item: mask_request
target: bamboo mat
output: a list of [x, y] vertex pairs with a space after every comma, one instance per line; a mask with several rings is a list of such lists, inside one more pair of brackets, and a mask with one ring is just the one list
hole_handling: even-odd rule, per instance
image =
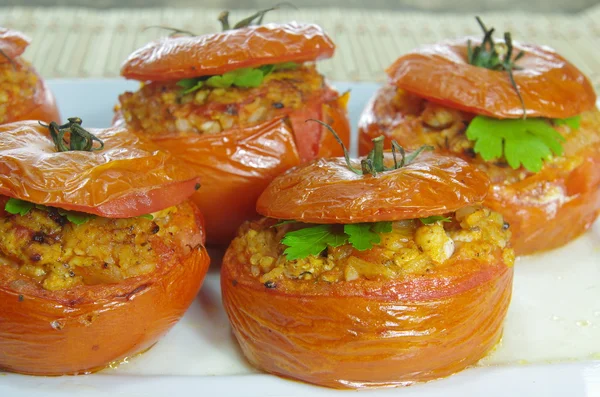
[[[23, 31], [33, 39], [25, 54], [45, 78], [77, 78], [118, 77], [120, 64], [135, 49], [166, 34], [162, 29], [145, 29], [153, 25], [173, 26], [202, 34], [220, 30], [216, 18], [220, 10], [212, 9], [138, 9], [96, 10], [79, 8], [42, 8], [0, 7], [0, 25]], [[383, 71], [395, 58], [418, 45], [467, 34], [480, 36], [479, 28], [472, 15], [370, 10], [313, 9], [282, 9], [270, 13], [264, 21], [287, 21], [294, 20], [318, 23], [324, 27], [338, 45], [334, 58], [320, 62], [320, 69], [329, 79], [347, 81], [382, 81], [385, 77]], [[600, 5], [578, 14], [527, 14], [520, 12], [485, 13], [480, 15], [488, 26], [495, 26], [499, 35], [506, 30], [511, 31], [515, 40], [549, 45], [575, 64], [591, 78], [598, 90], [600, 83]], [[232, 22], [251, 14], [250, 11], [239, 10], [231, 13]]]

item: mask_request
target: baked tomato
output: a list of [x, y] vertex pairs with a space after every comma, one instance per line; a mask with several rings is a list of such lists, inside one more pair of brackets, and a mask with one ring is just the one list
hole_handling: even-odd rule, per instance
[[2, 208], [0, 217], [0, 369], [34, 375], [55, 375], [88, 373], [148, 349], [179, 320], [193, 300], [207, 271], [209, 258], [204, 246], [203, 218], [197, 207], [187, 199], [199, 187], [199, 178], [170, 155], [125, 129], [83, 130], [78, 119], [70, 119], [69, 123], [62, 126], [52, 123], [49, 129], [32, 121], [0, 125], [0, 201]]
[[0, 124], [23, 120], [41, 120], [49, 122], [60, 118], [54, 97], [44, 82], [32, 66], [20, 57], [29, 44], [29, 39], [19, 32], [4, 28], [0, 28]]
[[462, 160], [426, 153], [415, 159], [409, 154], [402, 160], [376, 153], [349, 170], [342, 159], [317, 160], [293, 169], [275, 179], [258, 199], [257, 210], [268, 217], [244, 224], [226, 252], [221, 271], [223, 302], [236, 337], [248, 361], [262, 370], [287, 377], [334, 388], [357, 388], [408, 384], [447, 376], [477, 362], [498, 343], [511, 295], [514, 253], [509, 247], [510, 233], [501, 215], [479, 205], [488, 190], [488, 181], [483, 173]]
[[[556, 248], [570, 241], [588, 229], [596, 217], [600, 208], [600, 113], [595, 107], [596, 96], [589, 81], [578, 69], [548, 47], [513, 43], [509, 40], [505, 43], [484, 44], [474, 39], [463, 39], [424, 47], [399, 58], [388, 70], [390, 81], [379, 90], [363, 112], [359, 124], [359, 153], [366, 154], [373, 138], [384, 134], [387, 148], [393, 139], [409, 149], [426, 144], [433, 145], [442, 153], [461, 157], [487, 173], [493, 183], [484, 205], [502, 213], [511, 226], [514, 241], [513, 246], [517, 254], [526, 254]], [[472, 64], [474, 51], [492, 53], [501, 44], [512, 46], [512, 54], [523, 53], [517, 58], [504, 58], [502, 64], [511, 64], [509, 70], [500, 66], [491, 69]]]
[[[348, 145], [350, 132], [346, 109], [348, 94], [339, 95], [318, 72], [311, 62], [332, 56], [335, 48], [329, 37], [316, 25], [291, 23], [249, 26], [208, 35], [187, 37], [171, 37], [152, 43], [133, 53], [122, 67], [122, 76], [143, 81], [144, 85], [136, 92], [127, 92], [120, 96], [115, 121], [145, 134], [174, 154], [184, 157], [203, 179], [203, 195], [193, 197], [207, 218], [208, 240], [214, 244], [225, 244], [231, 241], [240, 222], [257, 216], [254, 207], [259, 194], [274, 176], [299, 163], [319, 157], [342, 155], [341, 149], [321, 125], [305, 123], [305, 119], [319, 119], [336, 126], [344, 142]], [[212, 151], [214, 146], [227, 149], [209, 160], [191, 156]], [[257, 152], [259, 157], [268, 161], [256, 161]], [[232, 197], [223, 201], [218, 197]]]

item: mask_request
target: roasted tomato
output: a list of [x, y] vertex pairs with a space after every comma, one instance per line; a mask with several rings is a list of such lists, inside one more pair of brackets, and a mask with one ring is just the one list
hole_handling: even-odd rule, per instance
[[[142, 132], [174, 154], [184, 157], [203, 180], [203, 194], [192, 197], [207, 218], [208, 241], [215, 244], [229, 243], [241, 221], [256, 217], [254, 207], [259, 194], [276, 175], [297, 164], [319, 157], [341, 155], [341, 150], [333, 138], [317, 123], [305, 123], [305, 119], [318, 119], [336, 127], [345, 143], [349, 142], [349, 125], [346, 112], [348, 94], [340, 96], [317, 71], [312, 62], [333, 55], [335, 47], [329, 37], [316, 25], [290, 23], [243, 27], [214, 34], [188, 37], [171, 37], [149, 44], [133, 53], [123, 64], [122, 76], [145, 82], [138, 92], [127, 92], [120, 96], [115, 121]], [[216, 149], [219, 154], [201, 157]]]
[[291, 170], [275, 179], [260, 197], [257, 204], [258, 212], [269, 217], [244, 224], [226, 252], [221, 271], [223, 302], [236, 337], [248, 361], [262, 370], [287, 377], [334, 388], [356, 388], [410, 384], [446, 376], [475, 363], [499, 341], [511, 294], [514, 254], [509, 245], [510, 233], [501, 215], [479, 205], [488, 190], [488, 181], [484, 174], [462, 160], [428, 153], [401, 167], [388, 155], [383, 162], [374, 161], [374, 172], [366, 174], [350, 170], [342, 159], [318, 160]]
[[39, 375], [81, 374], [99, 370], [111, 363], [144, 351], [149, 348], [179, 320], [195, 297], [208, 268], [209, 258], [204, 246], [203, 218], [196, 205], [187, 199], [199, 185], [199, 178], [170, 155], [125, 129], [83, 130], [78, 119], [72, 119], [65, 125], [50, 124], [50, 131], [36, 122], [18, 122], [0, 126], [0, 263], [0, 370]]
[[[503, 214], [511, 226], [516, 254], [526, 254], [556, 248], [572, 240], [589, 228], [597, 216], [600, 206], [600, 113], [595, 107], [596, 96], [590, 82], [578, 69], [548, 47], [506, 42], [482, 41], [471, 38], [427, 46], [400, 57], [387, 71], [391, 80], [379, 90], [363, 112], [359, 125], [359, 153], [366, 154], [372, 138], [384, 134], [388, 148], [394, 139], [407, 148], [416, 148], [423, 144], [433, 145], [441, 152], [463, 158], [486, 172], [493, 182], [484, 205]], [[512, 54], [523, 53], [517, 58], [501, 58], [503, 64], [492, 69], [477, 66], [472, 54], [476, 51], [490, 53], [510, 44]]]
[[19, 32], [4, 28], [0, 28], [0, 124], [23, 120], [41, 120], [49, 122], [60, 118], [54, 97], [44, 82], [32, 66], [20, 57], [29, 44], [29, 39]]

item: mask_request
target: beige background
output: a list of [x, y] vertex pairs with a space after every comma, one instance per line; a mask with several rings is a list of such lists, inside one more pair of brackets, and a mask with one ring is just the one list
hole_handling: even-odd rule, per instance
[[[103, 10], [82, 8], [56, 8], [0, 7], [0, 26], [7, 26], [26, 32], [33, 40], [25, 55], [46, 78], [81, 77], [118, 77], [120, 64], [133, 50], [165, 34], [163, 30], [146, 28], [152, 25], [175, 26], [202, 34], [219, 30], [216, 17], [220, 9], [200, 9], [152, 8]], [[320, 62], [320, 70], [331, 79], [349, 81], [382, 81], [385, 77], [383, 70], [399, 55], [419, 45], [461, 35], [480, 33], [472, 13], [432, 13], [420, 11], [405, 11], [322, 8], [305, 8], [298, 10], [285, 8], [268, 14], [267, 21], [285, 21], [294, 20], [314, 22], [322, 25], [334, 39], [338, 47], [334, 58]], [[598, 87], [600, 80], [600, 4], [577, 13], [531, 13], [523, 11], [503, 11], [480, 13], [488, 26], [495, 26], [499, 34], [508, 28], [516, 40], [532, 42], [551, 46], [582, 69]], [[250, 11], [238, 10], [231, 15], [233, 20], [249, 15]]]

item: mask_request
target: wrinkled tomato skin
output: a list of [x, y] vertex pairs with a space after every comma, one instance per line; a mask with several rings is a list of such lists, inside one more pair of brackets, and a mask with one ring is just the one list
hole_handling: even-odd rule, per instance
[[[325, 128], [315, 122], [304, 122], [309, 118], [328, 121], [335, 128], [345, 144], [349, 146], [350, 136], [350, 128], [346, 112], [347, 94], [333, 99], [289, 115], [288, 118], [272, 120], [253, 127], [227, 130], [217, 134], [175, 137], [164, 136], [153, 138], [154, 143], [185, 162], [188, 169], [194, 172], [201, 179], [202, 188], [191, 198], [200, 208], [205, 217], [209, 245], [227, 245], [235, 235], [237, 229], [244, 221], [256, 218], [256, 200], [273, 178], [304, 161], [308, 161], [321, 156], [335, 156], [343, 153], [340, 145], [333, 139]], [[117, 113], [114, 121], [115, 125], [125, 125], [121, 114]]]
[[403, 385], [445, 377], [475, 363], [494, 347], [501, 337], [502, 325], [511, 297], [513, 269], [504, 263], [499, 249], [490, 263], [482, 263], [472, 260], [457, 260], [432, 274], [408, 276], [400, 280], [358, 280], [330, 284], [283, 279], [268, 288], [250, 275], [248, 257], [241, 263], [236, 252], [227, 250], [221, 270], [221, 283], [223, 302], [235, 335], [248, 361], [258, 368], [278, 375], [333, 388], [359, 388]]
[[[507, 183], [504, 175], [512, 171], [489, 165], [499, 177], [492, 181], [489, 192], [484, 202], [485, 206], [502, 214], [510, 226], [512, 234], [512, 245], [517, 255], [525, 255], [557, 248], [571, 241], [589, 229], [600, 211], [600, 112], [594, 109], [585, 113], [580, 129], [584, 131], [585, 143], [571, 142], [568, 138], [565, 144], [565, 158], [578, 159], [579, 165], [571, 169], [568, 161], [556, 164], [545, 165], [539, 173], [529, 175], [519, 182]], [[392, 97], [387, 87], [383, 87], [372, 99], [362, 113], [359, 123], [359, 154], [366, 154], [372, 146], [371, 140], [381, 135], [385, 136], [385, 146], [389, 148], [393, 139], [405, 148], [414, 149], [424, 144], [422, 140], [425, 133], [420, 119], [407, 117], [399, 112], [391, 103]], [[482, 161], [463, 154], [452, 153], [441, 148], [435, 148], [438, 152], [452, 156], [458, 156], [474, 165]], [[544, 196], [543, 192], [553, 192]], [[584, 146], [584, 150], [575, 146]]]
[[[485, 174], [461, 159], [441, 156], [425, 151], [414, 162], [399, 169], [379, 173], [375, 176], [354, 174], [347, 166], [343, 158], [319, 159], [296, 168], [293, 172], [287, 173], [276, 178], [261, 195], [257, 202], [257, 211], [264, 216], [280, 219], [291, 219], [311, 223], [345, 223], [392, 221], [425, 217], [453, 212], [466, 206], [482, 202], [486, 195], [490, 181]], [[394, 162], [389, 152], [385, 157], [386, 167], [391, 167]], [[361, 167], [355, 162], [354, 167]]]
[[198, 175], [202, 182], [202, 187], [198, 193], [192, 196], [192, 200], [198, 205], [205, 216], [207, 226], [208, 242], [215, 244], [225, 244], [231, 240], [238, 226], [245, 220], [256, 216], [255, 205], [256, 199], [269, 182], [277, 175], [298, 164], [300, 160], [295, 146], [293, 133], [283, 120], [274, 120], [255, 127], [237, 130], [231, 130], [220, 133], [182, 137], [162, 137], [154, 140], [158, 145], [184, 161], [186, 166]]
[[[537, 252], [550, 250], [565, 245], [589, 229], [599, 214], [600, 208], [600, 143], [588, 150], [581, 165], [571, 171], [546, 168], [539, 173], [520, 182], [508, 186], [500, 184], [493, 185], [484, 203], [489, 208], [503, 214], [505, 221], [509, 223], [512, 231], [512, 245], [518, 255], [527, 255]], [[552, 190], [560, 192], [550, 200], [539, 202], [540, 192]]]
[[173, 156], [159, 149], [155, 144], [122, 127], [103, 129], [87, 129], [105, 143], [104, 149], [92, 152], [82, 151], [58, 152], [47, 129], [35, 121], [22, 121], [0, 125], [0, 194], [44, 205], [114, 218], [126, 218], [148, 214], [180, 203], [188, 199], [199, 187], [200, 179]]
[[[481, 41], [473, 37], [456, 40], [424, 46], [397, 59], [387, 70], [392, 83], [398, 87], [434, 102], [468, 112], [498, 118], [519, 118], [523, 116], [523, 109], [518, 96], [506, 72], [487, 69], [467, 64], [467, 41], [471, 40], [474, 46]], [[548, 47], [524, 44], [513, 42], [515, 54], [524, 50], [524, 56], [515, 63], [520, 68], [513, 71], [514, 78], [525, 104], [527, 117], [567, 118], [575, 116], [594, 107], [596, 99], [596, 95], [590, 81], [573, 65]]]
[[[10, 266], [0, 266], [0, 369], [19, 373], [35, 375], [71, 375], [89, 373], [102, 369], [114, 361], [118, 361], [144, 351], [151, 347], [181, 318], [197, 294], [209, 266], [209, 257], [204, 247], [200, 245], [181, 257], [180, 261], [169, 259], [173, 254], [165, 250], [162, 262], [154, 272], [115, 284], [84, 285], [63, 291], [46, 291]], [[197, 232], [203, 235], [202, 215], [195, 208]]]
[[219, 75], [236, 69], [288, 62], [295, 62], [299, 63], [328, 58], [334, 54], [335, 46], [331, 40], [319, 26], [311, 24], [299, 24], [294, 22], [286, 24], [266, 24], [205, 35], [189, 37], [171, 37], [150, 43], [134, 52], [122, 65], [121, 74], [125, 78], [143, 81], [169, 81], [209, 75]]

